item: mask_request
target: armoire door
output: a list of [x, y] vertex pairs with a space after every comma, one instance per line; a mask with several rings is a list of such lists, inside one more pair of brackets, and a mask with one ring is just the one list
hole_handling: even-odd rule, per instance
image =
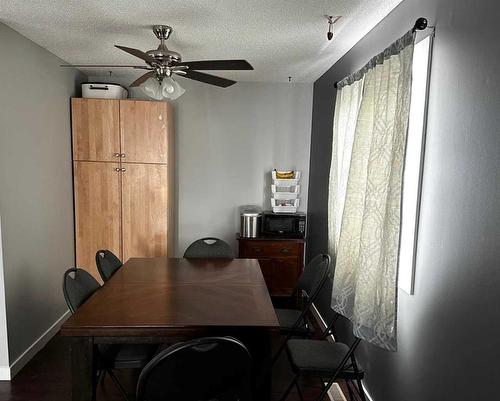
[[168, 138], [170, 131], [173, 131], [173, 115], [171, 107], [167, 102], [159, 102], [128, 100], [122, 100], [120, 103], [120, 121], [122, 162], [155, 163], [167, 163], [168, 159]]
[[119, 163], [89, 162], [75, 161], [74, 166], [75, 215], [76, 233], [76, 258], [77, 266], [85, 269], [100, 280], [95, 261], [95, 253], [101, 249], [108, 249], [121, 258], [121, 194], [120, 190], [121, 172]]
[[119, 100], [94, 99], [80, 98], [72, 98], [72, 123], [73, 145], [73, 160], [92, 161], [120, 161], [120, 156], [119, 105]]
[[122, 164], [122, 202], [123, 262], [132, 257], [154, 257], [167, 255], [168, 219], [168, 187], [167, 166], [151, 164]]

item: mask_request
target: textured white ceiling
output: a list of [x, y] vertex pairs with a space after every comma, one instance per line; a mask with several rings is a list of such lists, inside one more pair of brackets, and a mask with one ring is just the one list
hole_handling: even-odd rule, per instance
[[[167, 24], [175, 29], [167, 43], [169, 48], [179, 52], [185, 61], [211, 59], [247, 59], [254, 67], [255, 71], [214, 72], [219, 75], [242, 81], [262, 81], [287, 82], [290, 75], [293, 82], [313, 82], [341, 57], [395, 7], [403, 0], [175, 0], [37, 0], [0, 0], [0, 21], [42, 46], [69, 63], [129, 64], [141, 61], [115, 48], [114, 43], [147, 51], [157, 47], [158, 42], [149, 27], [154, 24]], [[343, 16], [336, 25], [334, 41], [328, 42], [326, 38], [327, 26], [325, 14]], [[114, 69], [113, 75], [132, 80], [141, 74], [137, 71]], [[94, 76], [106, 74], [108, 70], [82, 69], [86, 74]]]

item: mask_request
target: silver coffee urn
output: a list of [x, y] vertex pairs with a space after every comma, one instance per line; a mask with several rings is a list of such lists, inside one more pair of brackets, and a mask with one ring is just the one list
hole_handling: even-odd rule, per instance
[[241, 215], [240, 236], [243, 238], [254, 238], [258, 237], [260, 232], [261, 214], [260, 210], [257, 208], [246, 208], [241, 211]]

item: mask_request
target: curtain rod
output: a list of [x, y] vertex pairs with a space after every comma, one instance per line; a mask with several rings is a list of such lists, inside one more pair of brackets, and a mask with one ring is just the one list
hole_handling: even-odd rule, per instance
[[[415, 32], [419, 30], [424, 30], [428, 28], [433, 28], [432, 26], [428, 26], [428, 21], [426, 18], [422, 17], [421, 17], [416, 20], [414, 25], [412, 29], [413, 32]], [[334, 88], [337, 88], [338, 81], [334, 83]]]

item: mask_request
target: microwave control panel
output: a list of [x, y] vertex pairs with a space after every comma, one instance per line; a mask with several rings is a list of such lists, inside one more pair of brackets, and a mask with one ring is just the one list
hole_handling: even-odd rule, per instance
[[300, 220], [299, 223], [298, 231], [301, 233], [305, 233], [305, 224], [306, 224], [305, 220]]

